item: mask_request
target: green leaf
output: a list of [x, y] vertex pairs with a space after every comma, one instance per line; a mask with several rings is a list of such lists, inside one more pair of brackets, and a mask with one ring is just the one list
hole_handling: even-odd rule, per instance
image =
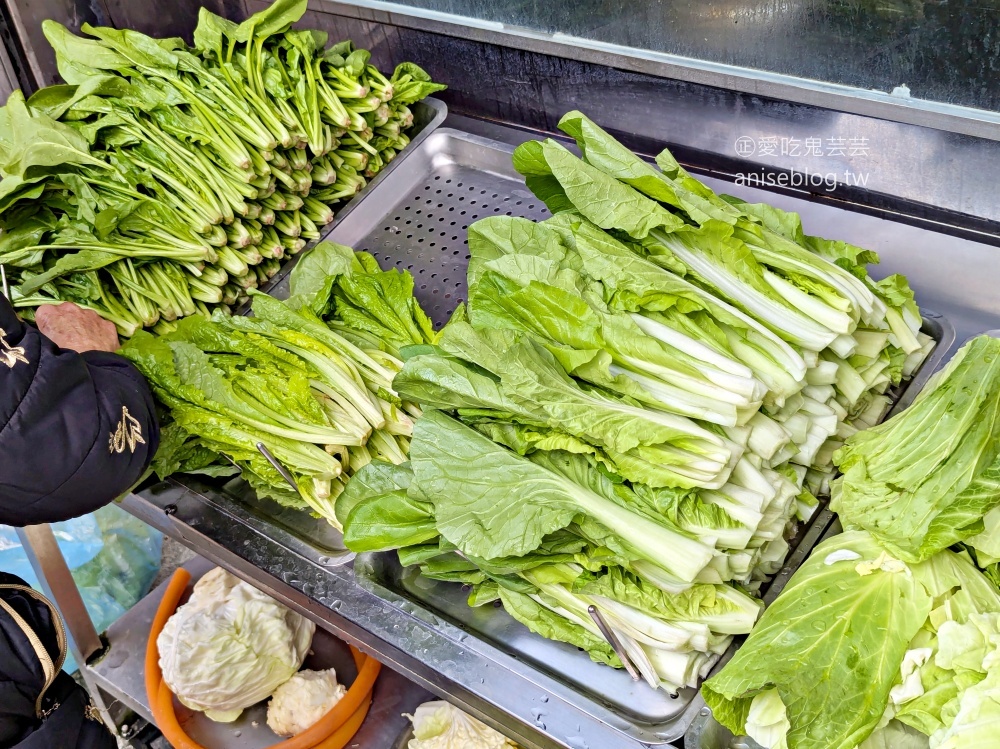
[[940, 730], [932, 736], [932, 745], [937, 749], [960, 749], [964, 747], [987, 747], [995, 745], [1000, 725], [1000, 672], [993, 668], [984, 680], [964, 691], [957, 704], [957, 714], [947, 727]]
[[[374, 460], [354, 475], [336, 502], [336, 513], [343, 526], [345, 543], [349, 549], [357, 552], [396, 549], [420, 545], [437, 537], [432, 504], [408, 495], [413, 473], [408, 465], [397, 466]], [[435, 549], [433, 556], [441, 553]], [[416, 563], [412, 558], [406, 563]]]
[[353, 476], [344, 492], [339, 495], [336, 502], [337, 515], [346, 530], [348, 525], [347, 518], [356, 505], [365, 500], [395, 492], [405, 495], [410, 486], [413, 474], [409, 464], [395, 465], [379, 461], [372, 461]]
[[408, 272], [391, 269], [386, 271], [352, 273], [338, 277], [334, 287], [337, 316], [357, 329], [371, 333], [388, 345], [390, 353], [397, 353], [400, 348], [409, 344], [432, 343], [436, 338], [432, 325], [413, 295], [414, 285], [413, 277]]
[[751, 204], [727, 195], [721, 195], [720, 197], [738, 208], [744, 215], [752, 218], [778, 235], [798, 244], [804, 244], [806, 240], [802, 226], [799, 214], [791, 212], [787, 212], [764, 203]]
[[309, 304], [316, 313], [322, 315], [328, 307], [333, 286], [339, 276], [350, 273], [354, 258], [354, 251], [347, 247], [333, 242], [325, 241], [320, 243], [301, 257], [295, 265], [289, 277], [289, 292], [291, 296], [309, 300]]
[[[722, 671], [704, 684], [701, 691], [717, 720], [736, 734], [743, 734], [753, 697], [768, 689], [776, 687], [791, 724], [788, 736], [789, 749], [852, 749], [866, 739], [882, 718], [888, 696], [909, 643], [932, 609], [932, 599], [901, 563], [887, 561], [881, 548], [865, 533], [846, 533], [821, 543], [766, 612], [744, 645]], [[870, 574], [861, 574], [858, 566], [869, 562]], [[837, 562], [834, 552], [851, 552]]]
[[[576, 157], [556, 141], [548, 140], [542, 142], [530, 142], [517, 147], [514, 158], [515, 168], [525, 176], [550, 177], [556, 180], [572, 207], [595, 224], [605, 229], [617, 229], [637, 238], [645, 237], [650, 231], [657, 228], [673, 231], [685, 225], [682, 220], [642, 194]], [[553, 210], [565, 207], [548, 205]]]
[[558, 124], [559, 128], [575, 139], [585, 161], [598, 169], [660, 202], [682, 209], [684, 205], [678, 197], [675, 189], [668, 178], [622, 145], [582, 113], [575, 110], [564, 115]]
[[301, 19], [307, 8], [307, 0], [276, 0], [265, 9], [251, 16], [240, 24], [235, 31], [235, 39], [242, 42], [246, 42], [252, 39], [262, 39], [272, 35], [282, 33], [290, 26]]
[[[498, 380], [474, 368], [459, 358], [445, 355], [434, 347], [409, 347], [409, 353], [403, 368], [393, 381], [393, 387], [403, 399], [419, 403], [431, 408], [451, 409], [467, 407], [472, 408], [498, 409], [517, 408], [514, 403], [508, 403], [500, 391]], [[419, 353], [426, 348], [435, 353]]]
[[[160, 45], [152, 38], [142, 33], [126, 29], [119, 30], [107, 27], [95, 27], [85, 22], [81, 28], [84, 33], [97, 37], [105, 47], [113, 50], [126, 60], [128, 65], [160, 71], [169, 71], [178, 69], [179, 61], [177, 56]], [[95, 63], [85, 61], [91, 65]]]
[[16, 175], [29, 179], [36, 173], [49, 173], [52, 167], [92, 164], [103, 165], [90, 155], [90, 145], [83, 136], [71, 127], [56, 121], [43, 113], [29, 110], [20, 92], [13, 92], [4, 109], [9, 120], [12, 136], [10, 148], [2, 168], [6, 175]]
[[199, 8], [198, 22], [193, 35], [194, 46], [202, 53], [221, 51], [224, 39], [234, 38], [238, 25], [211, 12], [206, 7]]
[[69, 85], [48, 86], [35, 92], [26, 102], [29, 107], [54, 119], [58, 120], [78, 102], [90, 96], [111, 97], [129, 97], [132, 88], [128, 81], [118, 76], [108, 75], [98, 75], [89, 78], [77, 86]]
[[528, 596], [501, 586], [496, 590], [507, 612], [533, 632], [546, 638], [567, 643], [585, 650], [592, 660], [618, 668], [622, 667], [621, 661], [607, 642], [537, 603]]
[[[42, 22], [43, 33], [55, 52], [60, 64], [60, 73], [63, 73], [61, 62], [74, 63], [94, 69], [119, 71], [131, 67], [129, 60], [113, 49], [107, 47], [99, 42], [79, 37], [73, 34], [64, 26], [53, 20], [47, 19]], [[64, 78], [69, 83], [83, 83], [83, 80], [72, 80], [64, 74]]]
[[517, 217], [494, 216], [476, 222], [469, 227], [468, 234], [470, 253], [467, 280], [470, 288], [475, 287], [484, 268], [487, 264], [506, 255], [523, 252], [525, 248], [531, 248], [531, 253], [539, 257], [558, 263], [564, 260], [567, 253], [558, 233], [552, 230], [547, 222], [540, 223]]
[[96, 250], [82, 250], [78, 252], [62, 256], [52, 267], [24, 282], [20, 287], [22, 293], [26, 295], [32, 294], [54, 279], [79, 271], [97, 270], [121, 259], [122, 255]]
[[385, 550], [415, 545], [437, 537], [432, 505], [408, 496], [400, 491], [362, 500], [354, 506], [344, 522], [344, 541], [348, 548], [356, 552]]
[[[581, 510], [559, 487], [559, 482], [544, 471], [504, 450], [478, 434], [436, 411], [431, 411], [418, 421], [411, 446], [411, 461], [415, 477], [422, 492], [434, 499], [438, 529], [442, 535], [467, 553], [486, 558], [526, 554], [535, 549], [545, 535], [569, 525]], [[504, 481], [470, 481], [469, 469], [474, 466], [480, 476], [504, 476]], [[517, 498], [512, 503], [508, 488], [511, 484], [519, 487]]]
[[175, 473], [193, 473], [228, 476], [240, 471], [229, 463], [220, 466], [212, 465], [220, 460], [220, 456], [212, 451], [205, 448], [185, 430], [175, 423], [171, 423], [161, 429], [159, 447], [151, 465], [152, 469], [161, 480]]
[[612, 566], [603, 574], [583, 573], [573, 584], [574, 591], [590, 596], [600, 596], [621, 602], [655, 617], [675, 621], [706, 623], [714, 632], [740, 634], [751, 629], [763, 607], [759, 601], [729, 586], [697, 584], [678, 594], [670, 594], [645, 581], [640, 577], [620, 567]]
[[634, 554], [671, 568], [680, 578], [690, 580], [707, 564], [713, 553], [708, 548], [588, 490], [557, 474], [518, 456], [435, 410], [418, 419], [410, 449], [412, 469], [421, 494], [434, 501], [437, 526], [441, 534], [468, 555], [485, 558], [523, 555], [536, 549], [546, 535], [565, 528], [579, 517], [589, 516], [621, 536]]

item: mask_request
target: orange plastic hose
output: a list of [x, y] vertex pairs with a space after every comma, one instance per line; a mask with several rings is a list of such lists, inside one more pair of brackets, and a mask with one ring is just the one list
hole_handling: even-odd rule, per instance
[[343, 749], [355, 736], [367, 716], [372, 700], [369, 696], [348, 720], [328, 738], [316, 745], [314, 749]]
[[193, 740], [188, 736], [177, 719], [173, 701], [173, 695], [166, 683], [161, 676], [156, 701], [157, 708], [154, 714], [160, 731], [174, 749], [206, 749]]
[[[359, 675], [341, 700], [315, 724], [301, 734], [273, 745], [270, 749], [343, 749], [360, 728], [370, 708], [374, 684], [381, 669], [381, 663], [351, 646], [351, 650]], [[175, 749], [206, 749], [186, 735], [177, 719], [172, 694], [163, 679], [159, 664], [157, 640], [167, 621], [175, 611], [190, 579], [190, 574], [180, 568], [174, 573], [154, 618], [147, 644], [145, 682], [150, 709], [162, 734]]]
[[360, 708], [365, 700], [370, 697], [375, 681], [381, 669], [381, 664], [373, 658], [366, 656], [352, 646], [351, 650], [358, 668], [358, 675], [348, 691], [323, 718], [304, 732], [287, 740], [280, 745], [280, 749], [313, 749], [316, 745], [346, 723]]

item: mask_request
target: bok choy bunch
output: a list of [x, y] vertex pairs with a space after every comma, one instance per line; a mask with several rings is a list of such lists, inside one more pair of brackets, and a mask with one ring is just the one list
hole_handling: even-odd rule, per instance
[[544, 223], [500, 215], [477, 222], [469, 230], [468, 300], [435, 339], [401, 347], [403, 367], [392, 383], [400, 397], [430, 409], [415, 425], [409, 465], [370, 464], [355, 477], [335, 505], [349, 547], [357, 551], [397, 549], [402, 565], [417, 565], [424, 576], [472, 584], [471, 605], [499, 600], [508, 612], [542, 635], [576, 644], [604, 663], [620, 665], [588, 614], [596, 606], [648, 683], [674, 690], [698, 683], [735, 635], [750, 632], [760, 607], [752, 595], [785, 561], [796, 520], [809, 520], [833, 473], [832, 455], [847, 437], [880, 421], [891, 401], [890, 389], [915, 371], [931, 347], [905, 279], [874, 282], [866, 273], [875, 256], [848, 245], [806, 236], [794, 215], [717, 196], [661, 153], [662, 171], [646, 164], [580, 114], [571, 112], [560, 124], [580, 145], [582, 160], [553, 141], [523, 144], [515, 153], [515, 166], [554, 215]]
[[620, 661], [590, 617], [587, 607], [596, 606], [650, 686], [671, 691], [697, 684], [730, 644], [733, 635], [749, 633], [761, 609], [758, 600], [727, 584], [690, 583], [713, 554], [710, 539], [699, 538], [682, 526], [683, 509], [677, 508], [676, 523], [653, 505], [652, 499], [611, 480], [593, 457], [562, 448], [523, 457], [439, 411], [428, 411], [415, 425], [409, 464], [395, 466], [373, 461], [355, 476], [335, 503], [348, 547], [357, 551], [397, 549], [402, 564], [417, 564], [425, 577], [473, 585], [470, 605], [500, 601], [508, 612], [535, 632], [581, 647], [595, 660], [620, 668]]
[[[789, 461], [808, 470], [807, 485], [814, 493], [827, 493], [834, 451], [852, 434], [879, 421], [891, 403], [890, 389], [915, 372], [934, 344], [920, 329], [921, 317], [905, 279], [895, 275], [876, 283], [865, 267], [878, 260], [874, 254], [844, 243], [805, 235], [797, 215], [715, 194], [679, 166], [667, 150], [659, 155], [656, 168], [637, 157], [583, 115], [573, 111], [562, 119], [560, 127], [577, 140], [582, 160], [554, 141], [524, 143], [515, 153], [515, 166], [556, 216], [548, 224], [580, 257], [557, 261], [582, 274], [588, 287], [578, 287], [578, 295], [602, 317], [600, 323], [607, 331], [609, 312], [619, 329], [630, 316], [633, 326], [671, 352], [674, 361], [657, 376], [616, 343], [604, 347], [611, 357], [598, 375], [593, 364], [575, 365], [574, 374], [606, 388], [610, 380], [668, 411], [721, 425], [735, 442], [735, 429], [749, 427], [748, 447], [773, 467]], [[498, 255], [521, 252], [547, 257], [551, 239], [531, 236], [532, 229], [472, 229], [495, 247], [485, 251], [499, 274], [528, 293], [547, 271], [538, 264], [513, 271], [500, 270]], [[495, 280], [487, 278], [478, 283], [488, 308], [478, 314], [473, 293], [470, 315], [492, 318]], [[546, 335], [561, 345], [593, 351], [593, 341], [559, 339], [550, 323]], [[507, 309], [499, 317], [521, 326], [517, 312]], [[700, 361], [695, 375], [682, 353]]]
[[0, 228], [0, 258], [13, 282], [13, 303], [28, 317], [36, 306], [68, 300], [97, 311], [127, 337], [145, 326], [168, 332], [178, 318], [234, 307], [277, 273], [284, 258], [297, 253], [333, 219], [332, 206], [355, 196], [409, 141], [405, 132], [413, 123], [412, 104], [439, 89], [418, 66], [403, 63], [387, 78], [370, 63], [370, 54], [345, 42], [328, 47], [325, 32], [289, 30], [305, 13], [306, 0], [280, 0], [238, 25], [202, 10], [193, 48], [176, 39], [154, 39], [134, 31], [85, 26], [80, 38], [52, 20], [42, 24], [66, 84], [44, 88], [26, 100], [16, 91], [0, 111]]

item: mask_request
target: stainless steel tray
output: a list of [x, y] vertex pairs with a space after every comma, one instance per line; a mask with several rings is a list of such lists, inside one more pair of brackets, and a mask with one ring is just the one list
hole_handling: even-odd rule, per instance
[[[352, 564], [337, 535], [322, 523], [303, 516], [282, 518], [269, 503], [248, 504], [238, 480], [220, 488], [183, 478], [127, 498], [127, 509], [253, 579], [270, 578], [285, 600], [340, 629], [349, 637], [374, 642], [377, 652], [392, 654], [410, 675], [448, 693], [451, 698], [501, 729], [505, 712], [517, 722], [509, 728], [521, 742], [531, 746], [620, 747], [666, 743], [680, 739], [703, 706], [690, 689], [675, 698], [631, 681], [627, 675], [593, 663], [573, 647], [534, 636], [501, 611], [470, 609], [460, 587], [420, 579], [401, 569], [393, 554], [363, 555]], [[548, 214], [511, 167], [511, 146], [450, 129], [439, 129], [411, 148], [405, 159], [392, 165], [391, 177], [374, 180], [362, 198], [346, 206], [324, 237], [374, 254], [383, 266], [391, 264], [411, 271], [416, 279], [416, 295], [437, 324], [442, 324], [465, 297], [465, 275], [468, 257], [465, 232], [469, 223], [489, 215], [515, 215], [543, 220]], [[820, 510], [767, 592], [773, 598], [833, 519]], [[944, 356], [955, 334], [944, 319], [928, 313], [924, 329], [940, 341], [933, 357]], [[269, 292], [279, 297], [287, 295], [287, 270], [273, 282]], [[911, 385], [913, 393], [937, 365], [929, 359]], [[316, 604], [333, 611], [317, 613]]]
[[[548, 209], [527, 188], [511, 163], [512, 146], [443, 127], [429, 136], [408, 154], [405, 163], [393, 166], [392, 180], [369, 186], [366, 198], [349, 203], [323, 238], [372, 253], [383, 267], [393, 266], [410, 271], [415, 278], [415, 295], [437, 325], [443, 325], [459, 303], [465, 300], [468, 253], [467, 228], [473, 221], [493, 215], [511, 215], [538, 220], [549, 217]], [[273, 281], [268, 293], [281, 299], [288, 295], [288, 276], [295, 263], [289, 263]]]
[[[514, 215], [540, 220], [549, 215], [547, 208], [531, 194], [511, 165], [511, 146], [445, 128], [428, 137], [389, 181], [346, 210], [327, 238], [373, 254], [384, 267], [395, 265], [414, 274], [416, 295], [436, 324], [443, 324], [466, 295], [467, 247], [466, 230], [471, 222], [490, 215]], [[536, 636], [501, 610], [468, 607], [462, 586], [428, 580], [400, 566], [394, 554], [369, 554], [355, 564], [355, 573], [369, 583], [373, 592], [401, 606], [419, 606], [484, 639], [527, 666], [542, 671], [579, 693], [582, 698], [608, 709], [633, 729], [652, 732], [661, 743], [679, 738], [698, 712], [697, 690], [685, 689], [675, 696], [632, 681], [625, 671], [614, 671], [591, 661], [574, 647]], [[913, 395], [953, 341], [954, 331], [944, 318], [927, 312], [923, 330], [938, 341], [935, 351], [907, 387], [892, 395], [901, 401]], [[809, 527], [802, 529], [789, 561], [767, 592], [775, 597], [833, 518], [823, 510]], [[287, 276], [271, 289], [273, 296], [288, 296]]]

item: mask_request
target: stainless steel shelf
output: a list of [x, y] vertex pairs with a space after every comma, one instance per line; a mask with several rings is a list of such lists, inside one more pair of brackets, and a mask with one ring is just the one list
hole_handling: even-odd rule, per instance
[[[159, 483], [123, 500], [124, 508], [316, 621], [321, 627], [361, 647], [423, 687], [446, 698], [532, 749], [635, 749], [676, 739], [670, 727], [689, 723], [702, 706], [695, 700], [668, 721], [622, 713], [619, 706], [642, 703], [606, 669], [596, 671], [597, 688], [612, 692], [609, 700], [587, 695], [559, 675], [557, 665], [523, 657], [448, 613], [436, 613], [384, 584], [384, 577], [372, 574], [372, 558], [354, 559], [328, 525], [300, 513], [290, 513], [265, 502], [245, 501], [238, 483], [221, 488], [186, 479]], [[1000, 287], [1000, 253], [986, 246], [795, 197], [709, 180], [711, 187], [751, 200], [764, 200], [801, 213], [809, 231], [877, 248], [889, 272], [904, 272], [913, 280], [920, 302], [953, 320], [960, 337], [999, 326], [1000, 309], [987, 290]], [[448, 194], [445, 172], [429, 191], [424, 181], [402, 179], [424, 163], [415, 151], [407, 169], [397, 169], [394, 179], [371, 191], [370, 202], [387, 201], [392, 220], [378, 225], [375, 238], [370, 227], [361, 233], [362, 217], [371, 206], [359, 201], [335, 223], [333, 239], [369, 250], [404, 267], [414, 264], [419, 296], [437, 319], [446, 316], [445, 293], [457, 301], [462, 298], [464, 277], [445, 265], [463, 257], [464, 220], [444, 237], [438, 210], [448, 211], [437, 191]], [[467, 156], [483, 139], [440, 129], [423, 143], [432, 164], [473, 183], [491, 215], [511, 209], [511, 201], [487, 191], [468, 172]], [[478, 134], [514, 145], [531, 135], [502, 126], [480, 123]], [[428, 237], [421, 245], [405, 240], [407, 222], [431, 224], [443, 238]], [[508, 161], [494, 157], [488, 172], [508, 183], [514, 179]], [[410, 200], [427, 191], [420, 219], [402, 215]], [[537, 208], [522, 186], [506, 185], [524, 192], [525, 207]], [[953, 349], [953, 339], [943, 341], [939, 357]], [[434, 262], [442, 264], [421, 275], [416, 270]], [[469, 122], [461, 118], [449, 118], [447, 125]], [[941, 262], [949, 252], [959, 262]]]
[[[109, 695], [150, 723], [154, 723], [147, 701], [144, 680], [144, 661], [147, 641], [152, 621], [168, 584], [163, 583], [112, 625], [106, 632], [107, 650], [99, 660], [84, 667], [87, 676]], [[403, 713], [412, 713], [416, 707], [434, 696], [391, 669], [384, 668], [376, 683], [372, 706], [366, 719], [351, 745], [360, 749], [392, 749], [409, 724]], [[181, 708], [178, 712], [179, 722], [194, 741], [213, 749], [264, 749], [282, 740], [268, 729], [266, 721], [266, 703], [261, 703], [245, 711], [236, 722], [228, 724], [215, 723], [196, 712]], [[346, 644], [318, 628], [305, 667], [318, 669], [335, 668], [340, 679], [349, 684], [356, 675], [356, 669]], [[203, 558], [196, 558], [185, 565], [195, 581], [216, 565]]]

